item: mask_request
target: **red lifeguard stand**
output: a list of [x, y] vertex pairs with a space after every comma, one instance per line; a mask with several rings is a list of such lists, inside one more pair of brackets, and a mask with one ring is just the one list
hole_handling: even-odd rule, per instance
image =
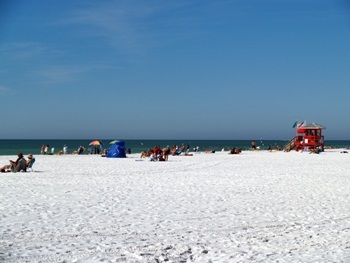
[[324, 148], [324, 137], [322, 134], [322, 129], [323, 129], [327, 128], [319, 124], [313, 122], [309, 124], [305, 123], [298, 124], [296, 130], [296, 136], [289, 142], [284, 146], [284, 151], [289, 151], [293, 149], [298, 150], [296, 151], [300, 150], [311, 149], [309, 150], [315, 149], [318, 147]]

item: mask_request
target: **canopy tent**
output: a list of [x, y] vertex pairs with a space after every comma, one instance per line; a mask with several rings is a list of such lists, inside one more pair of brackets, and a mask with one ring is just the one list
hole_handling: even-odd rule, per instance
[[119, 141], [115, 143], [109, 148], [107, 155], [107, 158], [126, 158], [125, 143], [126, 142], [120, 141]]

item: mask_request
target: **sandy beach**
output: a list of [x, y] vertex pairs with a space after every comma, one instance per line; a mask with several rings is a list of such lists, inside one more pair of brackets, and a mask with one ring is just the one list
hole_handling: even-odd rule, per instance
[[[217, 152], [213, 154], [197, 153], [192, 156], [170, 156], [168, 162], [152, 162], [139, 158], [139, 154], [130, 154], [126, 159], [114, 159], [91, 155], [35, 156], [34, 172], [24, 173], [0, 173], [0, 234], [1, 238], [0, 261], [7, 262], [350, 262], [350, 154], [340, 153], [343, 149], [334, 149], [318, 154], [293, 152], [244, 151], [239, 155], [230, 155], [225, 152]], [[16, 156], [0, 156], [0, 166], [6, 164]]]

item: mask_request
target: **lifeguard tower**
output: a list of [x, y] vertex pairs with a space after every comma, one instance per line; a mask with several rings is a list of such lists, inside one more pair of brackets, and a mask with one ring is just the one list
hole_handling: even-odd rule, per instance
[[297, 151], [300, 150], [313, 150], [319, 147], [323, 149], [324, 147], [324, 137], [322, 134], [322, 129], [323, 129], [327, 128], [319, 124], [312, 122], [314, 123], [306, 124], [308, 123], [303, 123], [296, 125], [296, 134], [294, 138], [290, 141], [283, 147], [284, 151], [290, 151], [294, 149]]

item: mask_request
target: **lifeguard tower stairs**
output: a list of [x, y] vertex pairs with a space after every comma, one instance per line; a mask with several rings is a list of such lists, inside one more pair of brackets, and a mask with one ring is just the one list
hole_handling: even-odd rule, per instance
[[296, 139], [295, 137], [292, 139], [287, 143], [283, 146], [283, 151], [289, 152], [290, 151], [294, 149], [295, 149], [296, 145]]

